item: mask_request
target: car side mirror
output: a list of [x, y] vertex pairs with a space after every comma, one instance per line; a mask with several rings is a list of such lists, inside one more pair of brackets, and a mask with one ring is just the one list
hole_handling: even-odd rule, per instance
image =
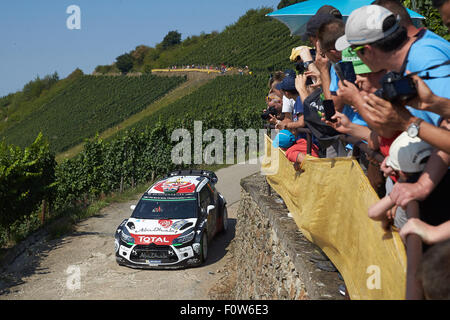
[[136, 205], [131, 205], [130, 208], [132, 210], [134, 210], [136, 207]]
[[208, 205], [207, 210], [208, 215], [210, 211], [215, 209], [215, 206], [213, 205]]

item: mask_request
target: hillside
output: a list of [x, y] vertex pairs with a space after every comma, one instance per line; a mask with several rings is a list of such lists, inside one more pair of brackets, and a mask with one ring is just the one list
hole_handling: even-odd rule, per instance
[[133, 125], [129, 129], [133, 128], [139, 131], [145, 130], [145, 127], [153, 127], [156, 123], [160, 122], [167, 126], [170, 131], [179, 128], [185, 128], [193, 132], [193, 121], [203, 121], [203, 131], [212, 128], [221, 130], [230, 129], [244, 129], [252, 128], [257, 129], [262, 128], [263, 124], [260, 115], [264, 107], [264, 100], [267, 89], [268, 78], [264, 75], [245, 76], [235, 75], [218, 77], [210, 81], [197, 90], [186, 96], [181, 100], [175, 101], [156, 113], [152, 114]]
[[[154, 49], [141, 44], [128, 53], [133, 58], [134, 64], [132, 71], [151, 72], [151, 69], [164, 68], [175, 65], [179, 66], [186, 65], [213, 65], [217, 66], [224, 64], [228, 66], [241, 67], [247, 66], [253, 71], [269, 72], [286, 68], [291, 66], [289, 58], [292, 48], [302, 44], [301, 39], [297, 36], [291, 36], [287, 27], [274, 19], [264, 16], [272, 11], [272, 8], [250, 9], [246, 14], [239, 18], [237, 22], [227, 27], [221, 32], [216, 32], [189, 37], [180, 43], [164, 49], [159, 43]], [[95, 70], [100, 73], [117, 72], [115, 65], [109, 66], [100, 66]]]
[[113, 77], [83, 75], [49, 98], [38, 108], [34, 108], [24, 119], [3, 131], [0, 136], [7, 142], [20, 146], [25, 146], [33, 142], [40, 131], [50, 140], [51, 151], [60, 152], [124, 120], [143, 109], [183, 82], [185, 77], [160, 77], [149, 75], [138, 77], [117, 76]]
[[[41, 130], [50, 141], [51, 149], [59, 153], [118, 124], [145, 108], [157, 100], [168, 91], [176, 87], [181, 82], [167, 79], [158, 81], [145, 73], [141, 78], [123, 76], [102, 78], [77, 74], [59, 81], [50, 89], [34, 99], [14, 105], [13, 113], [9, 110], [8, 119], [0, 124], [0, 137], [7, 142], [22, 146], [30, 144]], [[256, 10], [250, 10], [234, 24], [227, 27], [223, 32], [191, 37], [183, 41], [178, 45], [164, 49], [158, 47], [145, 50], [138, 46], [144, 55], [139, 58], [135, 50], [130, 53], [137, 58], [132, 71], [148, 71], [150, 67], [164, 67], [183, 64], [218, 65], [224, 63], [230, 66], [247, 66], [255, 73], [262, 72], [267, 80], [269, 71], [291, 67], [288, 57], [292, 48], [301, 43], [298, 37], [291, 37], [287, 28], [279, 22], [265, 16], [271, 9], [264, 8]], [[203, 104], [208, 94], [196, 97], [194, 94], [190, 99], [193, 105]], [[229, 97], [238, 95], [237, 91], [229, 91]], [[259, 101], [259, 110], [263, 105], [263, 100]], [[174, 102], [169, 108], [173, 108], [178, 103]], [[23, 92], [18, 92], [13, 96], [19, 96]], [[170, 81], [166, 86], [165, 81]]]

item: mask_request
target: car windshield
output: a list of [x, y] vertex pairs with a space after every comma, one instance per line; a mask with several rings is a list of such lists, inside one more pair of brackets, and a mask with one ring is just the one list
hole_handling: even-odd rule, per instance
[[139, 219], [178, 219], [197, 218], [197, 200], [194, 196], [193, 198], [173, 199], [155, 199], [145, 198], [141, 199], [133, 212], [131, 217]]

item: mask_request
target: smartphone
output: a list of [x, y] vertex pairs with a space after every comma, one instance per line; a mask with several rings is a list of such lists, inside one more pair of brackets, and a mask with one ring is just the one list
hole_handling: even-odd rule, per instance
[[315, 61], [316, 57], [316, 49], [312, 48], [311, 50], [310, 48], [311, 57], [312, 55], [312, 60]]
[[311, 77], [307, 77], [305, 84], [307, 86], [314, 84], [314, 83]]
[[335, 114], [335, 109], [333, 100], [329, 99], [331, 100], [323, 100], [323, 106], [325, 114], [325, 119], [332, 122], [334, 122], [337, 120], [331, 119]]
[[341, 81], [346, 80], [350, 82], [355, 83], [356, 79], [356, 76], [352, 62], [340, 62], [336, 64], [335, 63], [334, 67], [338, 77]]

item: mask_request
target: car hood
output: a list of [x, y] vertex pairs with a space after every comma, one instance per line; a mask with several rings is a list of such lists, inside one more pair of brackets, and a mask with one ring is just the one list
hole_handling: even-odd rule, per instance
[[[139, 219], [131, 218], [127, 221], [126, 225], [130, 233], [136, 235], [179, 235], [195, 225], [197, 221], [197, 218], [183, 219]], [[135, 228], [130, 228], [133, 224]]]

